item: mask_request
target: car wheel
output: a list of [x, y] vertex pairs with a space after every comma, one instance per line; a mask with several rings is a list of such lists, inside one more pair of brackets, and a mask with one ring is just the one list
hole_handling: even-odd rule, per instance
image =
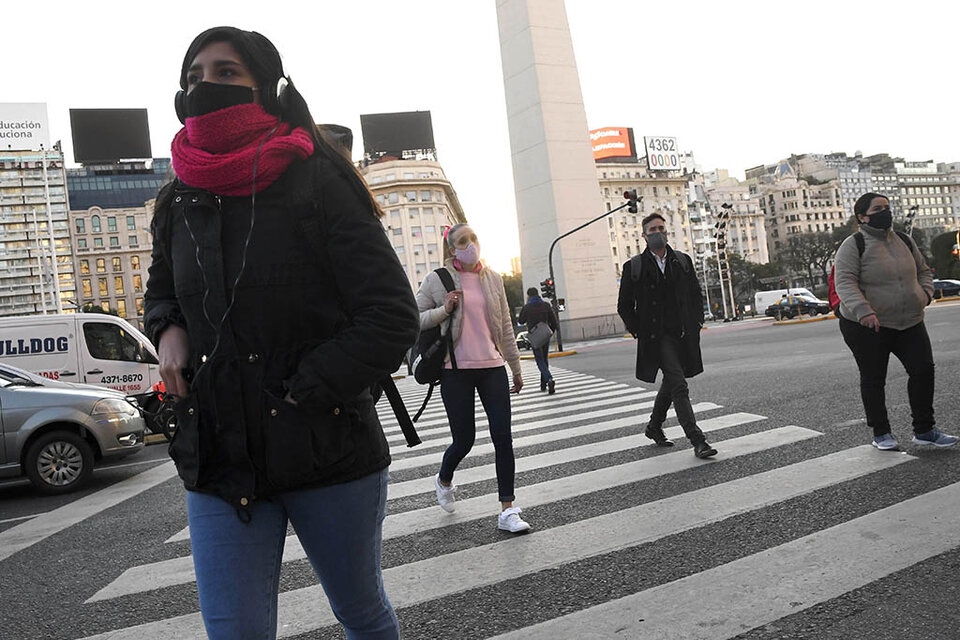
[[83, 485], [92, 473], [94, 460], [92, 448], [84, 439], [75, 433], [64, 431], [54, 431], [41, 436], [28, 447], [24, 462], [26, 474], [36, 489], [44, 494], [59, 494], [72, 491]]

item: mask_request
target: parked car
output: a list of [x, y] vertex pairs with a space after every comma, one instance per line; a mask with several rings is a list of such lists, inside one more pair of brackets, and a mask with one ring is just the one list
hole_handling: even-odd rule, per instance
[[789, 319], [801, 314], [809, 315], [826, 314], [830, 312], [830, 307], [828, 302], [820, 300], [812, 296], [783, 296], [778, 302], [767, 307], [765, 311], [765, 315], [778, 319]]
[[137, 453], [143, 448], [145, 424], [138, 409], [118, 391], [86, 385], [53, 381], [3, 363], [0, 367], [0, 415], [3, 437], [0, 441], [0, 477], [26, 476], [38, 491], [48, 494], [59, 494], [79, 489], [89, 478], [96, 463]]
[[960, 296], [960, 280], [946, 279], [933, 279], [934, 291], [934, 298], [939, 299], [945, 297]]
[[532, 345], [528, 339], [528, 331], [519, 331], [516, 336], [516, 342], [518, 349], [525, 350], [532, 350]]

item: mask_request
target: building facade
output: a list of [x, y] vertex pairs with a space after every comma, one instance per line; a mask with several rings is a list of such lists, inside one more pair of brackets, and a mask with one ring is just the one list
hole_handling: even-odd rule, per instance
[[107, 311], [113, 311], [136, 326], [143, 328], [143, 297], [151, 258], [152, 238], [150, 230], [154, 199], [138, 207], [108, 208], [92, 206], [85, 210], [70, 210], [71, 240], [77, 278], [77, 295], [81, 306], [91, 304]]
[[834, 180], [822, 185], [813, 185], [794, 176], [785, 176], [776, 182], [756, 184], [751, 190], [760, 197], [759, 204], [765, 218], [769, 256], [771, 262], [779, 262], [786, 256], [794, 237], [804, 234], [830, 231], [843, 225], [846, 219], [842, 201], [842, 193], [838, 182]]
[[0, 151], [0, 316], [7, 316], [76, 311], [77, 306], [73, 265], [70, 249], [66, 180], [62, 152], [57, 148], [47, 151]]
[[73, 168], [66, 170], [70, 210], [81, 211], [94, 207], [109, 209], [136, 207], [143, 207], [144, 203], [156, 197], [160, 187], [172, 177], [171, 160], [167, 158], [156, 158], [149, 162], [141, 161], [119, 163], [103, 165], [85, 165], [81, 168]]
[[467, 221], [456, 193], [437, 161], [422, 159], [388, 159], [359, 167], [360, 171], [384, 212], [382, 225], [415, 292], [424, 278], [430, 272], [443, 264], [444, 229]]

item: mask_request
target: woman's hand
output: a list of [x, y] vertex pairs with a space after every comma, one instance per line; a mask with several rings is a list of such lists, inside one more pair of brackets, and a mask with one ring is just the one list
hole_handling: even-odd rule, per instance
[[189, 363], [189, 343], [186, 331], [182, 327], [175, 325], [170, 325], [162, 332], [158, 346], [159, 366], [160, 374], [165, 386], [166, 393], [185, 398], [189, 391], [188, 386], [182, 375], [182, 371]]
[[459, 303], [459, 299], [462, 294], [462, 290], [454, 290], [445, 294], [444, 307], [448, 315], [452, 313]]
[[860, 319], [860, 324], [865, 327], [871, 329], [879, 334], [880, 328], [880, 324], [876, 314], [870, 314]]
[[514, 374], [513, 379], [513, 385], [510, 390], [510, 393], [520, 394], [519, 393], [523, 386], [522, 374]]

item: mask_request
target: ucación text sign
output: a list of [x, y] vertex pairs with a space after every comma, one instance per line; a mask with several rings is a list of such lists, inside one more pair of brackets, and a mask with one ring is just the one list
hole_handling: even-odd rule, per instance
[[50, 148], [50, 139], [47, 112], [47, 107], [45, 103], [0, 103], [0, 150], [37, 150]]

